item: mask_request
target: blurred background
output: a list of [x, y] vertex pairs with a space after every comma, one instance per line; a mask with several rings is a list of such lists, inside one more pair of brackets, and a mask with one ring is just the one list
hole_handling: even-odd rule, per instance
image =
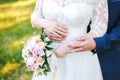
[[32, 74], [32, 72], [27, 71], [25, 65], [21, 56], [21, 51], [23, 47], [23, 46], [22, 42], [26, 41], [29, 37], [33, 35], [34, 31], [36, 31], [36, 29], [32, 28], [30, 21], [30, 15], [32, 12], [34, 8], [35, 2], [37, 0], [0, 0], [0, 80], [31, 80]]

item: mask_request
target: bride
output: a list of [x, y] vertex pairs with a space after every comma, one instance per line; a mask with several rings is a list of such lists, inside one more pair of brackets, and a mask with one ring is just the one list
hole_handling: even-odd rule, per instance
[[[104, 35], [107, 29], [108, 16], [107, 1], [108, 0], [37, 0], [35, 8], [31, 16], [31, 21], [32, 25], [38, 28], [43, 28], [48, 37], [54, 41], [54, 43], [50, 46], [54, 47], [54, 53], [56, 54], [58, 61], [58, 65], [57, 69], [59, 70], [59, 75], [60, 75], [59, 79], [54, 79], [57, 80], [103, 80], [101, 71], [97, 55], [98, 54], [92, 55], [93, 54], [91, 51], [79, 52], [72, 52], [71, 54], [67, 45], [75, 41], [75, 39], [76, 39], [82, 36], [86, 36], [92, 38], [99, 37]], [[33, 80], [43, 80], [38, 76], [39, 77], [35, 77], [33, 74]], [[90, 27], [90, 31], [91, 32], [87, 33], [87, 26], [88, 26], [91, 21]], [[49, 78], [49, 80], [54, 80], [51, 78]]]

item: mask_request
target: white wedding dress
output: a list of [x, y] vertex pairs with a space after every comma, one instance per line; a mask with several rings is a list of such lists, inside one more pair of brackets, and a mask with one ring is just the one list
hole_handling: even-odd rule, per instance
[[[58, 47], [63, 44], [69, 42], [86, 34], [87, 34], [87, 27], [91, 20], [91, 26], [90, 24], [91, 29], [90, 32], [92, 32], [96, 34], [99, 37], [104, 35], [107, 29], [108, 16], [107, 1], [108, 0], [37, 0], [37, 1], [34, 12], [32, 13], [31, 18], [31, 22], [32, 22], [34, 18], [43, 18], [48, 19], [55, 20], [60, 23], [65, 25], [68, 29], [68, 35], [66, 39], [60, 43], [53, 43], [53, 47]], [[58, 79], [53, 79], [52, 75], [53, 75], [52, 73], [48, 74], [49, 79], [48, 77], [46, 80], [103, 80], [102, 74], [100, 66], [97, 55], [98, 54], [92, 55], [93, 53], [90, 51], [86, 51], [84, 52], [80, 52], [72, 53], [68, 55], [64, 58], [58, 58], [58, 62], [57, 70], [59, 70], [59, 73], [55, 73], [60, 76], [56, 78]], [[42, 79], [39, 75], [38, 77], [35, 76], [36, 72], [35, 72], [32, 79], [35, 80], [44, 80], [46, 79]], [[62, 54], [62, 51], [61, 52]], [[53, 61], [54, 63], [54, 60]]]

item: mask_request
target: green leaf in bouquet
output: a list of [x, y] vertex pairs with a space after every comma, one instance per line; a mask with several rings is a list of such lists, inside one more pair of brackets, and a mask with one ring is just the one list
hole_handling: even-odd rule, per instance
[[44, 74], [47, 75], [47, 71], [44, 71]]
[[46, 57], [44, 56], [41, 57], [45, 60]]
[[42, 75], [42, 73], [40, 72], [38, 72], [37, 76]]
[[31, 56], [32, 56], [32, 52], [29, 52], [28, 55]]
[[47, 45], [51, 45], [53, 42], [54, 41], [47, 41]]
[[45, 61], [41, 68], [45, 69], [46, 71], [50, 71], [50, 67], [48, 62], [46, 58], [45, 57]]
[[41, 37], [42, 41], [44, 41], [46, 37], [46, 36], [45, 32], [42, 31]]
[[26, 67], [25, 72], [30, 72], [31, 70], [27, 68]]
[[53, 48], [46, 46], [45, 48], [50, 51], [51, 50], [53, 50]]
[[45, 64], [44, 67], [46, 71], [50, 71], [50, 69], [49, 65]]

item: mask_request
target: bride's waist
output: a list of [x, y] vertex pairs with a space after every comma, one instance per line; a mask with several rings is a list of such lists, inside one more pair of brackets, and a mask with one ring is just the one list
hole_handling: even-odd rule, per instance
[[69, 42], [81, 37], [82, 36], [85, 34], [81, 35], [82, 34], [73, 34], [75, 35], [71, 34], [73, 35], [68, 35], [65, 40], [61, 41], [64, 42]]
[[66, 41], [70, 41], [80, 37], [85, 35], [87, 33], [84, 29], [83, 31], [79, 30], [71, 30], [73, 31], [69, 31], [67, 36], [65, 40]]
[[78, 24], [80, 25], [65, 25], [68, 30], [68, 33], [70, 34], [67, 34], [71, 36], [72, 34], [73, 36], [76, 35], [82, 35], [86, 33], [87, 32], [87, 28], [86, 25], [82, 25]]
[[57, 48], [57, 47], [67, 43], [73, 41], [78, 38], [79, 38], [87, 33], [79, 33], [81, 34], [77, 33], [72, 33], [74, 34], [68, 34], [68, 35], [65, 40], [64, 40], [60, 42], [53, 42], [52, 46], [53, 48]]
[[84, 36], [87, 32], [87, 29], [84, 27], [68, 27], [68, 34], [65, 40], [62, 41], [58, 43], [59, 42], [54, 42], [52, 46], [55, 48], [59, 46], [72, 41], [76, 39], [82, 37], [80, 36]]

